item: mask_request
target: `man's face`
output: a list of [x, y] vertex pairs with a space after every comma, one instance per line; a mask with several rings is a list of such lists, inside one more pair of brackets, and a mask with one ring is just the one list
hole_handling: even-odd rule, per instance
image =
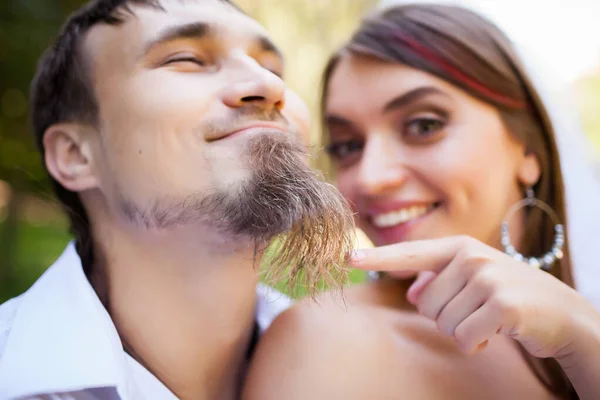
[[211, 194], [231, 191], [237, 185], [250, 179], [253, 172], [245, 154], [248, 142], [256, 136], [297, 136], [295, 118], [298, 102], [289, 110], [286, 106], [286, 88], [280, 77], [283, 70], [283, 61], [278, 51], [259, 24], [230, 5], [216, 0], [188, 1], [165, 1], [161, 3], [163, 10], [142, 6], [131, 6], [134, 16], [128, 16], [125, 23], [116, 26], [100, 25], [91, 30], [84, 43], [86, 61], [90, 67], [93, 89], [99, 105], [99, 133], [93, 147], [100, 189], [106, 198], [109, 209], [124, 217], [150, 219], [154, 211], [164, 214], [188, 201], [196, 202]]
[[[163, 0], [163, 10], [132, 5], [133, 15], [117, 26], [97, 25], [86, 36], [83, 53], [99, 108], [99, 120], [94, 130], [81, 127], [83, 142], [77, 143], [79, 154], [73, 163], [82, 160], [86, 173], [81, 181], [71, 182], [72, 169], [55, 165], [68, 165], [71, 153], [63, 150], [60, 162], [54, 162], [50, 151], [50, 170], [72, 189], [82, 192], [82, 200], [89, 210], [92, 228], [106, 218], [100, 209], [107, 209], [109, 222], [132, 228], [138, 233], [170, 230], [174, 226], [186, 225], [185, 234], [210, 231], [209, 239], [246, 243], [250, 241], [261, 248], [277, 235], [287, 233], [271, 260], [267, 279], [277, 282], [277, 277], [284, 276], [290, 286], [302, 278], [309, 293], [315, 290], [321, 277], [330, 283], [336, 274], [345, 272], [343, 264], [353, 244], [353, 226], [352, 213], [340, 193], [308, 166], [306, 155], [306, 139], [309, 135], [308, 110], [299, 98], [287, 90], [280, 76], [283, 68], [281, 56], [260, 25], [231, 6], [216, 0], [181, 1]], [[59, 148], [62, 142], [57, 127], [47, 141]], [[289, 271], [290, 264], [298, 267]]]

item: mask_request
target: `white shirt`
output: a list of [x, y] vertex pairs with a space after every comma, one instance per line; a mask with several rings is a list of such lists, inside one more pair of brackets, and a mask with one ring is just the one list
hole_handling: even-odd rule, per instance
[[[171, 400], [176, 398], [160, 381], [124, 351], [113, 322], [86, 278], [75, 246], [71, 242], [60, 257], [34, 284], [27, 292], [16, 298], [10, 300], [0, 306], [0, 400], [11, 399], [38, 399], [85, 400], [90, 399], [113, 400], [139, 400], [144, 399]], [[291, 300], [284, 295], [263, 285], [259, 285], [256, 318], [261, 334], [277, 315], [291, 305]]]

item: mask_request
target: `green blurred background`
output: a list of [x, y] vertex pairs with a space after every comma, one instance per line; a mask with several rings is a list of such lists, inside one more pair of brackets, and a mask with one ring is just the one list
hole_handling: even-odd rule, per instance
[[[83, 0], [0, 0], [0, 303], [26, 290], [57, 257], [69, 240], [66, 221], [52, 195], [29, 131], [28, 122], [28, 89], [39, 55], [51, 41], [67, 15], [82, 4]], [[313, 113], [318, 113], [317, 100], [320, 73], [327, 57], [351, 32], [365, 12], [375, 4], [377, 0], [237, 0], [238, 4], [265, 25], [287, 57], [286, 82], [305, 99]], [[597, 72], [582, 76], [574, 85], [586, 131], [596, 145], [600, 144], [600, 67]], [[318, 140], [318, 128], [315, 123], [314, 140]], [[362, 279], [362, 275], [354, 275], [353, 280]]]

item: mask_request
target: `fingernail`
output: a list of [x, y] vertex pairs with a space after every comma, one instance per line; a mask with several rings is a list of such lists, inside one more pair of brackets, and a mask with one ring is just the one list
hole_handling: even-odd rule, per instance
[[413, 283], [408, 290], [406, 296], [407, 301], [412, 305], [416, 305], [417, 301], [418, 303], [417, 294], [417, 289], [415, 289], [415, 284]]
[[365, 252], [362, 250], [354, 250], [351, 255], [351, 261], [357, 263], [358, 263], [364, 260], [366, 256]]

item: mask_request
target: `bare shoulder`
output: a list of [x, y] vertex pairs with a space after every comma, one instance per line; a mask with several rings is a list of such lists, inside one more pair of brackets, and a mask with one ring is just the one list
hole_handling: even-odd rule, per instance
[[336, 399], [395, 398], [389, 393], [385, 396], [386, 386], [381, 384], [387, 375], [381, 375], [380, 371], [386, 369], [385, 363], [396, 339], [392, 331], [377, 314], [377, 308], [367, 299], [371, 292], [369, 286], [348, 289], [343, 295], [330, 293], [322, 295], [317, 301], [305, 300], [295, 305], [277, 318], [260, 341], [248, 375], [243, 398], [248, 400], [291, 399]]
[[325, 294], [315, 302], [307, 300], [300, 302], [279, 316], [261, 340], [249, 371], [243, 398], [247, 400], [294, 399], [399, 399], [408, 397], [418, 399], [518, 398], [544, 399], [552, 398], [533, 374], [512, 342], [502, 339], [495, 340], [483, 351], [473, 356], [467, 356], [459, 352], [451, 339], [441, 336], [432, 322], [412, 312], [401, 310], [403, 299], [398, 297], [398, 287], [364, 284], [347, 290], [343, 298], [338, 294]]

